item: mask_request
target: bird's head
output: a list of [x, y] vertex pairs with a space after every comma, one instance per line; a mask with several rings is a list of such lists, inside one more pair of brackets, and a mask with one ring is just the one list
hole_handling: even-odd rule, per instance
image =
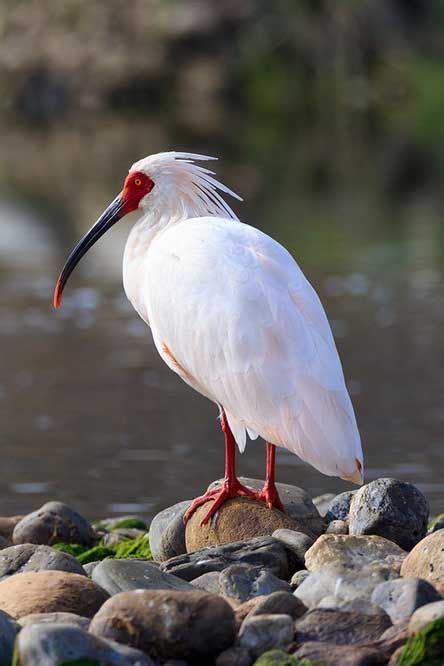
[[138, 209], [145, 213], [152, 211], [166, 216], [191, 217], [206, 215], [221, 216], [237, 219], [234, 213], [222, 197], [219, 190], [240, 200], [239, 196], [212, 177], [215, 173], [193, 163], [197, 160], [209, 160], [214, 158], [189, 153], [167, 152], [149, 156], [133, 164], [124, 182], [122, 190], [71, 252], [58, 278], [54, 294], [54, 305], [57, 309], [61, 305], [63, 290], [70, 275], [82, 257], [106, 231], [127, 214]]

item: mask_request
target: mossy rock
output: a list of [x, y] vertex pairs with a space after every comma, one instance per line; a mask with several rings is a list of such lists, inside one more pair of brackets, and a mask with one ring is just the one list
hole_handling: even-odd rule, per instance
[[429, 522], [428, 527], [428, 531], [431, 532], [435, 529], [438, 524], [443, 523], [444, 525], [444, 513], [441, 513], [435, 517]]
[[119, 529], [138, 529], [146, 531], [148, 530], [146, 523], [140, 519], [134, 518], [128, 518], [122, 520], [114, 525], [111, 530], [112, 531]]
[[144, 534], [132, 539], [128, 539], [120, 543], [110, 546], [104, 546], [103, 541], [91, 548], [78, 544], [57, 543], [53, 547], [60, 551], [68, 553], [77, 559], [81, 565], [91, 562], [100, 561], [107, 558], [122, 559], [143, 559], [152, 560], [148, 534]]
[[263, 654], [254, 662], [254, 666], [322, 666], [322, 664], [316, 664], [310, 660], [300, 659], [281, 650], [271, 650]]
[[408, 640], [399, 658], [398, 666], [442, 666], [444, 663], [444, 618], [440, 618], [429, 624], [414, 636]]

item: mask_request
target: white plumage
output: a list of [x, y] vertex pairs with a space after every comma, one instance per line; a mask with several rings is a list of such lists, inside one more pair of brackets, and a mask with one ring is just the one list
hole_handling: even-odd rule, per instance
[[213, 173], [195, 164], [193, 160], [212, 159], [198, 155], [170, 152], [151, 156], [134, 164], [129, 172], [144, 172], [154, 183], [154, 188], [139, 203], [144, 215], [132, 229], [125, 250], [123, 276], [127, 296], [141, 316], [151, 327], [156, 346], [165, 363], [193, 388], [219, 405], [225, 412], [239, 448], [245, 449], [247, 432], [252, 439], [259, 435], [271, 443], [288, 449], [327, 475], [335, 475], [358, 483], [362, 483], [363, 457], [358, 429], [331, 330], [318, 296], [291, 255], [277, 242], [257, 229], [239, 221], [220, 193], [236, 195], [214, 179]]

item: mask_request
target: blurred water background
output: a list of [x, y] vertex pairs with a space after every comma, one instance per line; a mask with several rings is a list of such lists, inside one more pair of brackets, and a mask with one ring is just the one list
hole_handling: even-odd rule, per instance
[[[366, 459], [366, 479], [390, 475], [416, 483], [429, 496], [433, 511], [443, 510], [444, 284], [444, 2], [436, 0], [351, 1], [346, 3], [324, 0], [219, 2], [134, 0], [130, 3], [77, 0], [4, 0], [0, 7], [0, 449], [1, 455], [0, 514], [27, 512], [49, 498], [64, 500], [91, 517], [133, 512], [149, 515], [176, 501], [196, 495], [223, 472], [223, 448], [214, 406], [183, 384], [159, 360], [147, 329], [124, 298], [121, 277], [122, 250], [131, 220], [120, 223], [87, 255], [70, 282], [61, 311], [52, 309], [52, 286], [69, 250], [119, 190], [130, 163], [147, 154], [172, 148], [219, 155], [218, 175], [246, 199], [235, 208], [243, 220], [266, 231], [288, 247], [319, 292], [332, 323], [361, 430]], [[312, 495], [349, 488], [349, 484], [323, 476], [283, 450], [278, 457], [279, 480], [304, 486]], [[264, 477], [264, 445], [254, 442], [238, 462], [243, 475]]]

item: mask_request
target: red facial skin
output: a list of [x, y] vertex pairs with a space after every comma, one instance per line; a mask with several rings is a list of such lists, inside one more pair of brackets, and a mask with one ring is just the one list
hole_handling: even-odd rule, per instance
[[124, 202], [124, 206], [122, 209], [122, 216], [127, 214], [137, 209], [142, 198], [148, 194], [154, 188], [154, 183], [147, 175], [142, 172], [137, 171], [129, 173], [129, 174], [125, 180], [123, 189], [120, 196]]

